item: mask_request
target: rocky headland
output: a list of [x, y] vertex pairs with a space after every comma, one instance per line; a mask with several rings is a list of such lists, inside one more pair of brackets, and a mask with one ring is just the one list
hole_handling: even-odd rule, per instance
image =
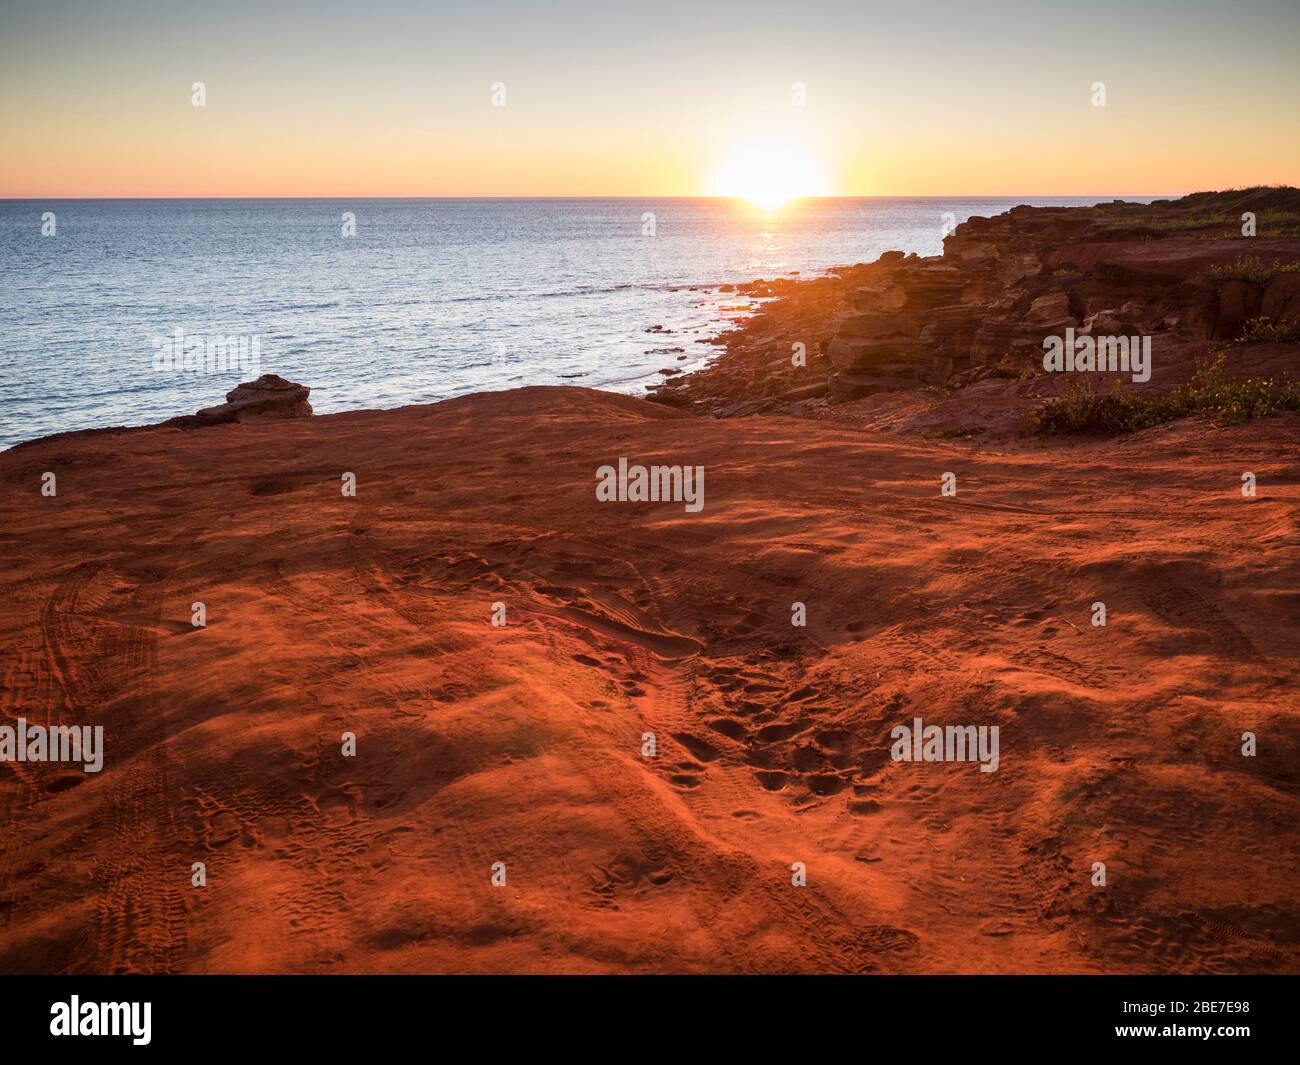
[[652, 386], [653, 400], [721, 418], [768, 412], [835, 418], [902, 431], [1013, 435], [1026, 431], [1032, 413], [1061, 396], [1075, 375], [1043, 372], [1043, 340], [1052, 335], [1151, 337], [1151, 379], [1136, 383], [1130, 374], [1097, 374], [1093, 384], [1099, 394], [1114, 386], [1162, 395], [1189, 383], [1199, 363], [1231, 345], [1227, 376], [1291, 380], [1300, 373], [1300, 189], [1260, 188], [1235, 192], [1204, 193], [1146, 205], [1119, 201], [1086, 208], [1017, 207], [995, 218], [973, 217], [945, 238], [943, 255], [928, 257], [889, 252], [872, 263], [840, 268], [818, 279], [761, 281], [739, 287], [742, 294], [765, 302], [758, 314], [718, 339], [724, 350], [707, 369]]

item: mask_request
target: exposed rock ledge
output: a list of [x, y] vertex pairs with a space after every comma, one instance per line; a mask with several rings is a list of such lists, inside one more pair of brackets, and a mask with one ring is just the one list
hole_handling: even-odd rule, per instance
[[255, 381], [242, 383], [227, 394], [225, 403], [199, 410], [195, 415], [172, 418], [161, 424], [172, 427], [191, 428], [224, 423], [257, 420], [294, 418], [311, 416], [313, 412], [307, 398], [311, 390], [308, 386], [294, 383], [273, 374], [264, 374]]
[[264, 374], [254, 381], [241, 383], [227, 394], [225, 403], [201, 409], [193, 415], [176, 416], [159, 423], [133, 426], [105, 426], [57, 433], [15, 444], [13, 450], [27, 448], [44, 441], [105, 435], [118, 435], [145, 432], [161, 427], [180, 429], [193, 429], [238, 422], [255, 422], [312, 417], [313, 410], [307, 399], [311, 389], [307, 386], [291, 382], [275, 374]]
[[[959, 390], [977, 381], [1020, 415], [1063, 390], [1066, 374], [1041, 374], [1042, 340], [1072, 327], [1078, 335], [1152, 335], [1154, 373], [1150, 382], [1135, 385], [1125, 376], [1121, 386], [1164, 392], [1187, 382], [1198, 359], [1241, 335], [1246, 321], [1260, 316], [1276, 324], [1300, 318], [1300, 189], [1259, 188], [1191, 196], [1147, 205], [1122, 202], [1071, 208], [1017, 207], [993, 218], [973, 217], [945, 238], [943, 255], [927, 257], [888, 251], [873, 263], [839, 268], [819, 280], [759, 281], [738, 290], [755, 298], [774, 297], [749, 321], [718, 338], [726, 350], [705, 370], [648, 387], [655, 401], [722, 418], [764, 412], [840, 417], [843, 405], [872, 397], [872, 408], [898, 400], [876, 395], [911, 390]], [[1240, 372], [1284, 376], [1300, 367], [1295, 344], [1272, 344], [1241, 353]], [[1242, 236], [1243, 213], [1257, 217], [1257, 235]], [[806, 366], [793, 365], [792, 345], [806, 347]], [[1265, 267], [1255, 276], [1241, 268], [1253, 260]]]

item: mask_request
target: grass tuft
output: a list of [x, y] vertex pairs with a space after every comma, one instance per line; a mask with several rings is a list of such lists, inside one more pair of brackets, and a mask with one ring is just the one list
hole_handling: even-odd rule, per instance
[[1096, 394], [1090, 382], [1072, 382], [1061, 398], [1030, 414], [1029, 430], [1036, 435], [1078, 434], [1119, 434], [1147, 428], [1197, 413], [1217, 424], [1234, 424], [1287, 411], [1300, 411], [1300, 382], [1260, 378], [1229, 379], [1226, 369], [1226, 354], [1220, 353], [1210, 364], [1201, 364], [1189, 383], [1164, 396], [1122, 391], [1118, 381], [1109, 394]]
[[1294, 318], [1283, 319], [1275, 322], [1267, 317], [1262, 316], [1250, 319], [1246, 322], [1241, 335], [1235, 342], [1240, 344], [1257, 343], [1300, 343], [1300, 319]]
[[1231, 280], [1241, 280], [1260, 286], [1266, 285], [1280, 274], [1300, 271], [1300, 261], [1285, 263], [1275, 260], [1269, 263], [1254, 257], [1244, 257], [1232, 263], [1219, 266], [1212, 266], [1207, 271], [1207, 277], [1214, 282], [1221, 284]]

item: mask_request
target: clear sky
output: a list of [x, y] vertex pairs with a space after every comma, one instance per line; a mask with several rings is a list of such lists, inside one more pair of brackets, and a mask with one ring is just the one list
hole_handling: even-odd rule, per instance
[[[776, 192], [858, 195], [1011, 195], [1164, 194], [1265, 183], [1300, 183], [1300, 1], [900, 0], [593, 3], [558, 0], [345, 0], [209, 0], [0, 0], [0, 198], [159, 196], [528, 196], [737, 194], [750, 192], [754, 172], [775, 175]], [[192, 84], [206, 86], [206, 107], [192, 106]], [[1093, 106], [1094, 82], [1105, 83], [1106, 107]], [[493, 106], [493, 83], [504, 83], [504, 106]]]

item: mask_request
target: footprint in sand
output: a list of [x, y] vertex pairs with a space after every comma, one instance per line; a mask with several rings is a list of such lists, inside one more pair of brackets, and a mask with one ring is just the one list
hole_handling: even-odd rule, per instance
[[719, 752], [707, 742], [687, 733], [672, 733], [673, 738], [689, 751], [693, 757], [702, 762], [708, 762], [716, 760], [719, 756]]

